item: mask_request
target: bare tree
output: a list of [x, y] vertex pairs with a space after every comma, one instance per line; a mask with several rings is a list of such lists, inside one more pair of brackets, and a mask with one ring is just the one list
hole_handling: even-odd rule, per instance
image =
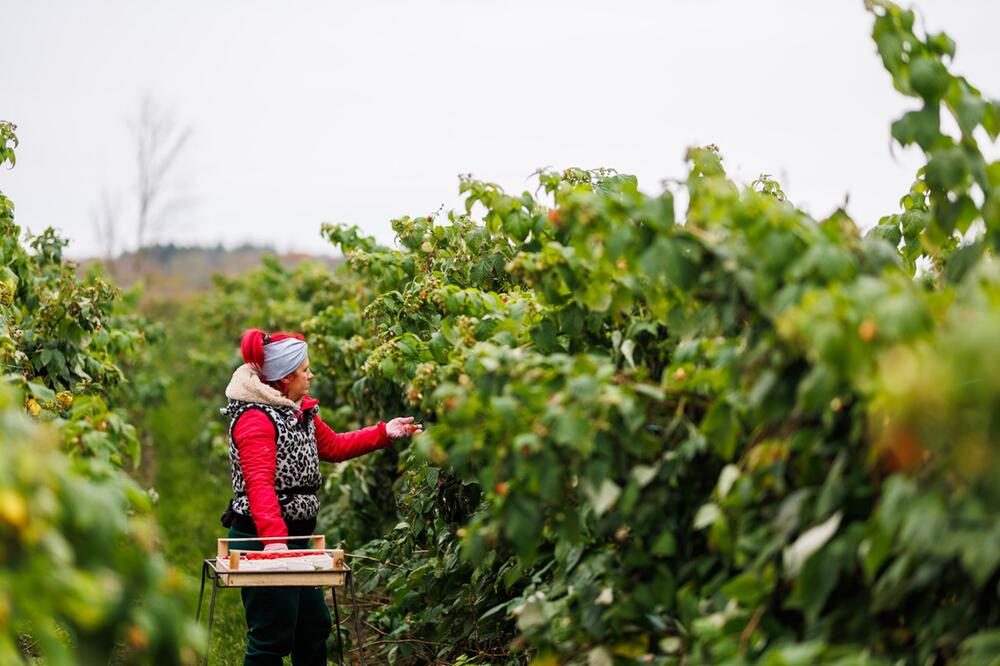
[[139, 115], [130, 124], [134, 137], [137, 174], [135, 189], [137, 212], [135, 233], [137, 266], [142, 250], [154, 235], [170, 223], [170, 218], [178, 208], [189, 203], [171, 191], [171, 180], [177, 167], [178, 159], [189, 140], [192, 132], [191, 127], [179, 125], [172, 115], [147, 95], [142, 98]]
[[112, 195], [108, 190], [104, 190], [98, 203], [93, 208], [91, 212], [92, 225], [99, 244], [100, 252], [107, 268], [114, 275], [113, 261], [120, 241], [120, 231], [119, 218], [121, 206], [120, 196]]

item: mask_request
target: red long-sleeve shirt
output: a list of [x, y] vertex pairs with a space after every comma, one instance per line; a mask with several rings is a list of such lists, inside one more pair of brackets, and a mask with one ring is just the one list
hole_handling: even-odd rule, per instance
[[[252, 519], [260, 537], [281, 537], [288, 535], [275, 488], [276, 438], [275, 428], [269, 417], [262, 410], [250, 409], [240, 417], [233, 431], [234, 440], [237, 447]], [[391, 441], [386, 433], [385, 422], [359, 430], [346, 433], [335, 433], [320, 417], [317, 410], [314, 414], [317, 448], [320, 460], [332, 462], [347, 460], [387, 446]], [[318, 404], [316, 399], [307, 396], [302, 399], [300, 417], [303, 412]]]

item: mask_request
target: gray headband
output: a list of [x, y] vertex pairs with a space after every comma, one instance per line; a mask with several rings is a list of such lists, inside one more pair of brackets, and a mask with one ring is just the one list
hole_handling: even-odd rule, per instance
[[284, 378], [295, 371], [307, 356], [307, 342], [294, 338], [286, 338], [264, 346], [264, 362], [261, 370], [261, 374], [264, 380], [269, 382]]

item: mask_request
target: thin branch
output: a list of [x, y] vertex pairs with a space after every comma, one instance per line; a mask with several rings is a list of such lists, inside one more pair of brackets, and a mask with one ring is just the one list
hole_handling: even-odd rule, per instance
[[756, 610], [741, 634], [739, 648], [741, 653], [745, 653], [748, 647], [749, 641], [753, 632], [757, 627], [764, 613], [764, 606], [760, 605]]
[[395, 564], [388, 561], [383, 561], [377, 558], [372, 557], [358, 554], [354, 553], [345, 553], [346, 556], [353, 558], [369, 560], [380, 564], [384, 566], [398, 568], [400, 565]]

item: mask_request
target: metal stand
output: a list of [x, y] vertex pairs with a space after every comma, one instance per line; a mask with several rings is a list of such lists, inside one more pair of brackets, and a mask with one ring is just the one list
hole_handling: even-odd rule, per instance
[[[212, 580], [207, 631], [208, 635], [205, 655], [203, 663], [207, 666], [213, 626], [217, 592], [220, 588], [229, 587], [240, 587], [235, 585], [231, 586], [221, 585], [218, 571], [214, 560], [206, 559], [203, 563], [200, 588], [196, 616], [196, 622], [200, 622], [200, 618], [205, 589], [206, 580]], [[357, 639], [360, 665], [365, 666], [364, 645], [359, 608], [356, 597], [352, 570], [346, 566], [345, 586], [350, 590]], [[336, 587], [331, 585], [315, 585], [319, 587], [331, 587], [335, 623], [333, 628], [337, 636], [339, 658], [338, 663], [342, 666], [344, 657], [340, 626], [339, 608], [336, 595]], [[274, 575], [301, 573], [295, 572], [276, 571], [270, 573]]]

